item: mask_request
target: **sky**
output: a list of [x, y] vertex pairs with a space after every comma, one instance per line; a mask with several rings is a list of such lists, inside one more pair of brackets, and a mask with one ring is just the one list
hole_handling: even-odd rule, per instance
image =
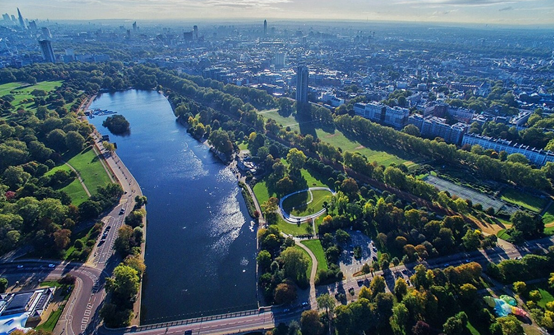
[[1, 0], [0, 11], [16, 15], [18, 6], [24, 17], [29, 19], [72, 20], [116, 19], [147, 20], [180, 19], [189, 20], [223, 19], [239, 19], [298, 20], [304, 19], [313, 20], [348, 20], [381, 21], [432, 22], [515, 25], [554, 25], [554, 0], [17, 0]]

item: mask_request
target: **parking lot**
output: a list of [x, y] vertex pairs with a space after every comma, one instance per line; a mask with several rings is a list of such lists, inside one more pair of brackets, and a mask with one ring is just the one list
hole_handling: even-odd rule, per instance
[[[339, 259], [339, 265], [341, 270], [346, 278], [351, 278], [353, 274], [361, 270], [362, 266], [366, 263], [371, 264], [374, 256], [377, 260], [377, 250], [371, 239], [367, 236], [359, 231], [347, 230], [350, 235], [351, 239], [347, 245], [343, 245], [343, 251]], [[354, 253], [354, 248], [358, 246], [361, 248], [361, 258], [356, 260]]]

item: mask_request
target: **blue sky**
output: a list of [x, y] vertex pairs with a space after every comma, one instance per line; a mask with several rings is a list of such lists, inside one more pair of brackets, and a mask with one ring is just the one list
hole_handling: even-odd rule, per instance
[[554, 25], [554, 0], [376, 0], [18, 0], [2, 0], [1, 11], [15, 14], [18, 6], [27, 19], [77, 19], [81, 20], [104, 19], [130, 19], [134, 20], [159, 19], [240, 19], [244, 18], [338, 20], [371, 20], [421, 22], [438, 22], [525, 25], [547, 24]]

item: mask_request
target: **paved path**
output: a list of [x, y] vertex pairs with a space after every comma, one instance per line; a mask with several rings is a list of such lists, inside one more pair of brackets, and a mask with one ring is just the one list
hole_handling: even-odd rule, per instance
[[[64, 161], [64, 164], [68, 166], [71, 170], [75, 172], [80, 183], [86, 193], [89, 198], [91, 197], [91, 194], [84, 182], [79, 172], [71, 165], [67, 162]], [[108, 170], [107, 173], [109, 174]]]
[[306, 251], [309, 255], [312, 261], [312, 267], [311, 269], [309, 282], [310, 284], [309, 301], [312, 309], [317, 309], [316, 293], [315, 284], [315, 280], [317, 272], [317, 268], [318, 264], [317, 260], [315, 256], [311, 250], [299, 240], [295, 239], [295, 243], [300, 247]]

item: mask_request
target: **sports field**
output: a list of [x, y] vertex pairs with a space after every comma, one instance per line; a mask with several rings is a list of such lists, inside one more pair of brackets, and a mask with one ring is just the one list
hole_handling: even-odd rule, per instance
[[538, 213], [540, 213], [547, 203], [547, 199], [538, 197], [524, 192], [519, 192], [513, 189], [507, 189], [501, 194], [501, 199], [529, 210]]
[[478, 203], [482, 205], [484, 209], [491, 207], [496, 211], [497, 211], [505, 205], [502, 201], [493, 198], [465, 187], [457, 185], [451, 182], [432, 175], [430, 175], [423, 179], [428, 183], [435, 186], [442, 191], [448, 191], [451, 195], [455, 195], [463, 199], [470, 199], [474, 204]]

